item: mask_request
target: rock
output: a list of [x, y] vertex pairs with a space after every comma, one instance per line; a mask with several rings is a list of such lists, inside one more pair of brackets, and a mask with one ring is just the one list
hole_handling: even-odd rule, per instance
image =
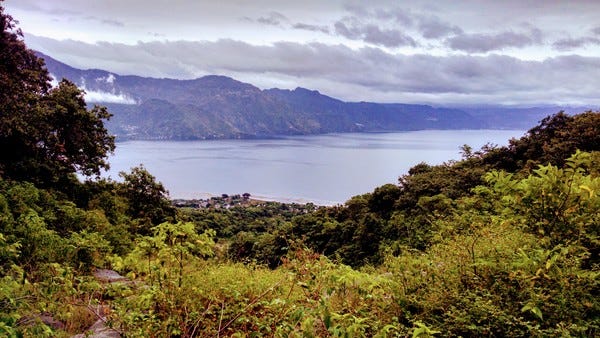
[[110, 283], [119, 282], [127, 282], [130, 280], [129, 279], [121, 275], [115, 271], [114, 270], [104, 269], [96, 269], [93, 274], [95, 278], [102, 282]]
[[65, 328], [65, 324], [60, 321], [53, 318], [50, 314], [46, 313], [42, 313], [42, 314], [24, 317], [19, 320], [18, 325], [23, 326], [33, 326], [37, 321], [41, 322], [50, 327], [56, 330], [56, 329], [61, 330]]
[[105, 320], [99, 319], [84, 333], [73, 336], [71, 337], [74, 338], [120, 338], [121, 336], [119, 332], [113, 329], [106, 326]]

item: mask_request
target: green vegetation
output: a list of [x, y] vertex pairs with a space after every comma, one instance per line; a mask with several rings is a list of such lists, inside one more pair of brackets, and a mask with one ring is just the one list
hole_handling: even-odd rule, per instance
[[[521, 138], [504, 147], [487, 146], [477, 152], [464, 145], [463, 159], [434, 166], [422, 163], [415, 166], [395, 184], [385, 185], [333, 208], [275, 203], [240, 203], [234, 207], [173, 208], [164, 187], [142, 166], [122, 174], [123, 183], [95, 178], [80, 182], [74, 173], [93, 176], [107, 164], [105, 155], [115, 147], [103, 124], [109, 116], [103, 107], [87, 108], [79, 90], [66, 81], [51, 90], [43, 63], [23, 44], [11, 18], [1, 10], [0, 78], [5, 89], [0, 94], [0, 249], [0, 337], [67, 337], [84, 332], [99, 320], [123, 336], [138, 337], [294, 337], [569, 336], [592, 337], [600, 335], [600, 194], [600, 112], [591, 112], [570, 116], [561, 113], [548, 117]], [[121, 275], [113, 277], [103, 269], [117, 270]]]

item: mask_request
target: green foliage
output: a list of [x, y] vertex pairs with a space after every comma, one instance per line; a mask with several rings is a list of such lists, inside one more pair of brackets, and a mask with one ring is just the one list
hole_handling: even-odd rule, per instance
[[117, 268], [130, 271], [130, 277], [142, 278], [147, 287], [139, 292], [134, 298], [118, 305], [118, 310], [122, 311], [122, 324], [127, 331], [135, 335], [148, 336], [162, 335], [167, 336], [180, 335], [189, 318], [189, 313], [182, 312], [182, 308], [186, 302], [185, 297], [193, 294], [189, 291], [191, 268], [198, 266], [200, 258], [212, 256], [214, 243], [212, 239], [214, 231], [208, 230], [202, 234], [198, 234], [193, 223], [170, 223], [164, 222], [152, 228], [153, 236], [144, 236], [137, 239], [134, 249], [123, 259], [115, 257], [112, 264]]
[[305, 250], [295, 250], [279, 269], [273, 270], [258, 266], [227, 263], [209, 263], [195, 262], [184, 278], [181, 286], [146, 289], [129, 297], [128, 301], [118, 302], [113, 320], [132, 336], [253, 336], [300, 337], [304, 336], [363, 337], [369, 336], [388, 337], [401, 332], [408, 333], [409, 329], [401, 325], [393, 315], [399, 309], [389, 298], [395, 282], [383, 277], [375, 277], [368, 273], [359, 272], [347, 267], [334, 264], [321, 256]]
[[385, 270], [395, 273], [402, 282], [402, 294], [417, 319], [443, 329], [443, 335], [477, 336], [484, 335], [507, 336], [554, 335], [564, 334], [594, 336], [598, 331], [598, 299], [594, 296], [598, 291], [598, 265], [593, 253], [597, 248], [597, 195], [590, 193], [596, 188], [580, 189], [581, 185], [596, 187], [597, 179], [588, 174], [591, 161], [596, 155], [587, 153], [577, 153], [567, 160], [564, 170], [551, 166], [542, 166], [531, 175], [523, 178], [500, 172], [491, 172], [485, 177], [491, 186], [476, 188], [475, 195], [456, 200], [457, 210], [452, 215], [432, 219], [441, 235], [437, 243], [423, 253], [406, 251], [398, 257], [386, 259]]
[[539, 125], [529, 130], [523, 138], [510, 140], [509, 146], [493, 149], [484, 156], [485, 163], [491, 164], [493, 168], [514, 172], [524, 169], [532, 169], [540, 164], [544, 165], [551, 164], [562, 167], [567, 157], [579, 150], [584, 151], [599, 151], [600, 141], [600, 112], [587, 112], [571, 116], [566, 115], [563, 112], [544, 118]]
[[122, 263], [118, 257], [115, 263], [118, 266], [123, 265], [123, 268], [129, 268], [137, 274], [142, 274], [148, 277], [152, 282], [156, 281], [162, 287], [162, 280], [174, 275], [173, 270], [178, 269], [176, 274], [180, 282], [183, 275], [183, 266], [187, 260], [193, 260], [199, 257], [208, 257], [213, 255], [213, 249], [214, 243], [212, 238], [214, 235], [214, 230], [207, 230], [202, 234], [198, 234], [193, 223], [187, 222], [172, 223], [164, 222], [152, 228], [153, 235], [139, 237], [133, 250], [127, 255]]
[[0, 147], [3, 151], [0, 157], [0, 175], [5, 178], [30, 181], [40, 185], [54, 187], [60, 190], [69, 188], [73, 182], [73, 173], [78, 172], [84, 175], [99, 175], [101, 169], [109, 167], [105, 157], [114, 150], [114, 137], [109, 135], [102, 122], [111, 116], [105, 108], [96, 106], [89, 111], [83, 98], [83, 91], [67, 80], [62, 80], [56, 88], [51, 88], [49, 75], [42, 60], [26, 47], [22, 40], [22, 32], [15, 27], [15, 23], [10, 16], [4, 13], [4, 9], [0, 6], [0, 78], [3, 88], [0, 98]]
[[[37, 282], [20, 283], [24, 275], [9, 264], [3, 266], [10, 276], [2, 280], [4, 289], [2, 326], [4, 331], [52, 335], [57, 331], [42, 324], [26, 328], [18, 325], [31, 313], [50, 312], [74, 329], [85, 327], [86, 320], [76, 305], [106, 299], [111, 305], [109, 324], [130, 336], [274, 336], [281, 337], [322, 336], [345, 337], [443, 336], [541, 336], [568, 335], [593, 336], [599, 331], [598, 264], [593, 260], [597, 227], [597, 153], [576, 153], [563, 168], [544, 166], [525, 177], [495, 171], [485, 176], [489, 185], [477, 187], [471, 195], [454, 199], [444, 195], [422, 196], [416, 205], [425, 215], [418, 221], [429, 224], [419, 232], [430, 245], [418, 250], [400, 236], [416, 226], [400, 212], [395, 210], [387, 221], [380, 212], [370, 212], [371, 193], [351, 200], [348, 208], [321, 209], [313, 213], [287, 216], [291, 221], [282, 221], [278, 214], [252, 207], [244, 217], [251, 221], [251, 214], [264, 216], [250, 223], [237, 225], [232, 221], [244, 211], [199, 211], [186, 216], [197, 221], [214, 212], [231, 227], [249, 230], [232, 239], [229, 250], [247, 248], [256, 262], [278, 261], [270, 269], [259, 265], [231, 263], [211, 257], [216, 249], [213, 230], [203, 231], [220, 218], [209, 218], [211, 223], [194, 222], [162, 223], [151, 228], [147, 236], [138, 236], [131, 252], [104, 260], [113, 252], [106, 238], [112, 225], [102, 209], [83, 210], [55, 198], [29, 184], [9, 184], [3, 181], [2, 220], [12, 225], [3, 229], [2, 256], [19, 264], [24, 248], [39, 262], [56, 261], [52, 264], [38, 264]], [[107, 264], [126, 273], [133, 281], [104, 290], [77, 275]], [[359, 270], [332, 261], [302, 245], [319, 247], [341, 257], [362, 256], [368, 248], [377, 251], [383, 263]], [[48, 228], [47, 220], [57, 220], [55, 213], [63, 214], [70, 230], [62, 234]], [[34, 284], [37, 291], [32, 299], [20, 299]], [[101, 198], [111, 202], [91, 204], [116, 206], [108, 191]], [[41, 248], [27, 244], [51, 240], [58, 242]], [[24, 195], [24, 199], [11, 198], [9, 193]], [[396, 231], [398, 241], [386, 242]], [[20, 231], [18, 244], [10, 238]], [[117, 212], [114, 220], [127, 220]], [[552, 232], [538, 229], [552, 225]], [[542, 194], [551, 191], [556, 200]], [[550, 223], [558, 213], [560, 222]], [[17, 220], [22, 225], [10, 231]], [[63, 300], [68, 298], [73, 305], [65, 305]]]
[[433, 330], [423, 323], [419, 321], [418, 321], [416, 322], [415, 323], [416, 327], [413, 331], [412, 336], [414, 338], [426, 337], [424, 338], [432, 337], [436, 334], [440, 333], [440, 331]]
[[49, 135], [42, 139], [38, 140], [38, 153], [46, 163], [42, 165], [50, 167], [48, 171], [54, 170], [56, 175], [64, 175], [69, 173], [78, 172], [85, 175], [99, 175], [101, 168], [108, 168], [107, 155], [114, 150], [114, 137], [110, 135], [104, 126], [103, 120], [108, 120], [110, 116], [105, 107], [95, 106], [88, 111], [83, 97], [84, 93], [71, 82], [63, 79], [56, 88], [51, 89], [47, 96], [43, 97], [41, 104], [40, 113], [43, 119], [43, 124], [38, 128], [45, 128], [39, 131], [40, 135]]
[[541, 239], [546, 240], [548, 248], [561, 244], [570, 244], [582, 246], [592, 254], [590, 264], [598, 264], [599, 239], [600, 209], [600, 177], [593, 177], [588, 173], [593, 167], [592, 154], [577, 151], [574, 155], [567, 159], [564, 168], [559, 168], [553, 165], [541, 166], [525, 179], [517, 180], [508, 175], [497, 172], [490, 172], [485, 179], [492, 184], [496, 190], [503, 194], [501, 198], [505, 207], [505, 212], [512, 217], [518, 217], [520, 222], [530, 231], [539, 235]]
[[372, 212], [377, 213], [380, 217], [385, 218], [389, 218], [397, 199], [401, 196], [401, 190], [398, 186], [391, 184], [387, 184], [380, 187], [376, 188], [370, 197], [368, 202], [369, 208]]
[[[0, 94], [0, 147], [5, 150], [0, 159], [0, 336], [68, 337], [85, 331], [96, 319], [106, 317], [107, 325], [130, 337], [259, 336], [285, 337], [578, 336], [600, 336], [600, 265], [599, 258], [600, 192], [599, 112], [570, 116], [560, 113], [542, 121], [522, 138], [498, 149], [487, 145], [479, 151], [463, 146], [463, 159], [434, 166], [419, 163], [395, 185], [389, 184], [351, 199], [344, 205], [327, 208], [269, 203], [217, 209], [184, 209], [177, 213], [170, 203], [165, 189], [143, 166], [122, 174], [123, 184], [107, 180], [78, 182], [75, 172], [91, 176], [107, 165], [105, 155], [115, 147], [101, 123], [110, 116], [103, 107], [87, 110], [81, 91], [67, 80], [51, 90], [43, 64], [24, 44], [13, 20], [0, 9], [0, 81], [7, 86]], [[128, 276], [116, 282], [99, 282], [90, 275], [98, 268], [115, 268]]]
[[72, 233], [70, 240], [71, 245], [69, 255], [72, 258], [74, 266], [83, 272], [89, 272], [92, 267], [101, 267], [105, 265], [104, 258], [112, 252], [110, 244], [101, 234], [95, 232], [89, 233], [86, 231]]
[[162, 184], [156, 181], [155, 177], [148, 172], [142, 165], [131, 169], [130, 173], [121, 172], [119, 175], [125, 180], [121, 187], [120, 194], [128, 200], [128, 211], [129, 216], [138, 220], [137, 229], [134, 231], [141, 234], [149, 234], [151, 226], [170, 220], [173, 220], [175, 216], [175, 211], [168, 199], [168, 193]]

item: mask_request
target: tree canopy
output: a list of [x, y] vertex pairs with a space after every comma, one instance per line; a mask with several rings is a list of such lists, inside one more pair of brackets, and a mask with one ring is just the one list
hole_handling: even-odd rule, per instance
[[145, 234], [149, 232], [149, 227], [153, 224], [157, 224], [175, 218], [175, 211], [168, 199], [168, 192], [161, 183], [156, 181], [155, 177], [147, 171], [143, 165], [132, 168], [130, 173], [122, 172], [119, 175], [125, 180], [121, 186], [121, 194], [128, 199], [129, 203], [128, 213], [133, 218], [139, 219], [138, 232]]
[[96, 106], [88, 110], [84, 97], [84, 92], [67, 80], [62, 80], [55, 88], [51, 86], [50, 77], [43, 60], [24, 45], [22, 32], [16, 28], [16, 23], [10, 15], [4, 13], [4, 8], [0, 6], [0, 82], [2, 86], [0, 93], [0, 147], [2, 151], [0, 158], [0, 176], [4, 178], [32, 181], [43, 186], [60, 186], [70, 174], [78, 173], [88, 176], [100, 174], [101, 170], [109, 167], [106, 156], [115, 149], [114, 137], [110, 135], [104, 125], [104, 120], [108, 120], [111, 116], [104, 107]]

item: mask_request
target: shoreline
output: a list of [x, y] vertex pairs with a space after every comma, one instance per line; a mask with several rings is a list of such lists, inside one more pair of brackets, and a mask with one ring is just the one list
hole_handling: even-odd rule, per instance
[[365, 135], [389, 134], [400, 133], [422, 132], [435, 131], [476, 131], [480, 132], [491, 131], [521, 131], [524, 133], [528, 130], [520, 128], [512, 127], [499, 127], [495, 128], [489, 127], [483, 128], [428, 128], [409, 130], [384, 130], [362, 131], [333, 132], [298, 134], [281, 134], [265, 136], [244, 137], [202, 138], [191, 139], [169, 138], [125, 138], [114, 133], [116, 144], [139, 141], [146, 142], [185, 142], [202, 142], [225, 141], [263, 141], [282, 140], [296, 138], [327, 136]]
[[[258, 195], [250, 194], [247, 200], [258, 203], [265, 202], [275, 202], [285, 204], [298, 204], [302, 205], [311, 204], [321, 207], [327, 207], [344, 204], [344, 202], [313, 200], [305, 198], [274, 197], [270, 196]], [[186, 194], [175, 196], [169, 196], [169, 200], [172, 202], [186, 201], [184, 202], [203, 201], [208, 201], [214, 199], [219, 199], [225, 196], [229, 197], [236, 196], [241, 196], [244, 194], [214, 194], [205, 192], [201, 193]]]

